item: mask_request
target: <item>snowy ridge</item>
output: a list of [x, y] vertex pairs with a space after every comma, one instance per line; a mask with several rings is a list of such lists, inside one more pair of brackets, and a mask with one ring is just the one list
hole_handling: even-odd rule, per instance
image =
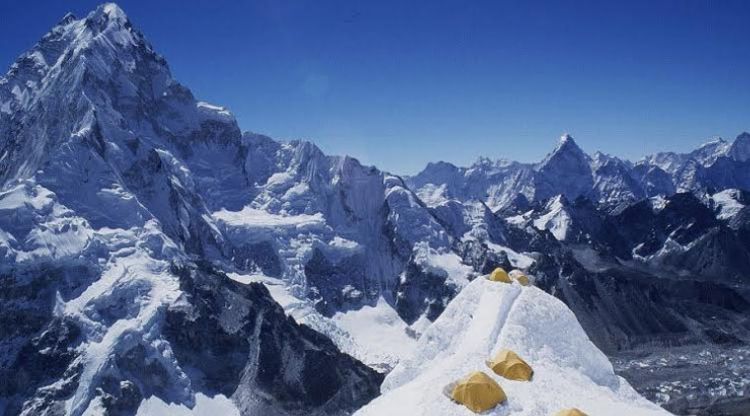
[[750, 159], [750, 133], [741, 133], [733, 142], [720, 139], [713, 140], [688, 153], [665, 152], [648, 156], [635, 163], [597, 152], [592, 157], [585, 153], [570, 135], [562, 136], [557, 146], [541, 162], [532, 165], [515, 162], [483, 160], [469, 167], [457, 167], [445, 162], [431, 163], [422, 172], [406, 179], [409, 186], [431, 206], [452, 199], [464, 202], [476, 199], [481, 200], [496, 211], [508, 208], [519, 194], [534, 202], [541, 202], [560, 194], [572, 201], [581, 196], [598, 203], [614, 207], [658, 195], [668, 196], [678, 192], [701, 192], [734, 188], [750, 189], [750, 176], [747, 172], [746, 162]]
[[486, 414], [510, 414], [548, 416], [564, 408], [577, 407], [589, 414], [628, 415], [668, 415], [666, 411], [640, 397], [624, 379], [616, 376], [607, 358], [591, 343], [574, 316], [561, 302], [536, 288], [492, 282], [479, 277], [464, 289], [419, 340], [414, 354], [404, 359], [386, 378], [381, 389], [384, 394], [360, 410], [356, 415], [473, 415], [471, 411], [445, 397], [442, 390], [445, 386], [470, 372], [479, 370], [492, 374], [483, 362], [500, 349], [509, 348], [524, 358], [535, 371], [531, 382], [512, 381], [493, 376], [507, 394], [509, 400]]

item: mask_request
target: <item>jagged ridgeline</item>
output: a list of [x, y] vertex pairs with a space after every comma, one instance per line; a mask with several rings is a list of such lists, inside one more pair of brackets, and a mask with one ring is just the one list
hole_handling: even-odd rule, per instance
[[[314, 144], [302, 141], [280, 142], [258, 134], [242, 133], [230, 111], [198, 100], [172, 77], [168, 66], [117, 5], [107, 3], [81, 19], [69, 14], [15, 62], [0, 83], [0, 414], [166, 414], [182, 411], [276, 415], [350, 414], [378, 395], [383, 375], [408, 357], [421, 354], [421, 337], [465, 286], [498, 267], [522, 270], [538, 286], [567, 303], [594, 344], [613, 357], [632, 350], [677, 345], [740, 349], [748, 344], [748, 271], [750, 267], [748, 209], [750, 135], [744, 134], [732, 142], [715, 141], [689, 154], [659, 154], [635, 163], [600, 154], [588, 157], [568, 135], [541, 164], [481, 161], [468, 169], [437, 162], [410, 179], [362, 165], [353, 158], [324, 155]], [[664, 387], [695, 378], [675, 370], [633, 387], [670, 406], [704, 407], [715, 400], [708, 394], [662, 394]], [[732, 385], [731, 393], [738, 397], [745, 387]]]
[[247, 139], [243, 139], [233, 117], [223, 109], [195, 101], [189, 90], [172, 80], [167, 65], [115, 4], [105, 4], [81, 20], [69, 14], [18, 61], [0, 82], [0, 181], [0, 300], [0, 413], [8, 415], [134, 414], [150, 400], [177, 407], [152, 411], [163, 415], [183, 408], [220, 412], [226, 402], [244, 414], [309, 415], [349, 414], [377, 395], [382, 375], [340, 351], [329, 339], [288, 317], [261, 283], [237, 284], [205, 259], [249, 262], [256, 250], [240, 261], [243, 248], [230, 246], [211, 215], [211, 205], [238, 207], [251, 198]]

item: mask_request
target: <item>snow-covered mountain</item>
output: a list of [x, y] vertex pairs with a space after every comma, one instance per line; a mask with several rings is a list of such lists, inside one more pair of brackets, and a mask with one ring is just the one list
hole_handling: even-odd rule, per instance
[[[241, 131], [227, 109], [196, 100], [188, 89], [173, 80], [167, 65], [117, 5], [107, 3], [82, 19], [67, 14], [36, 46], [21, 56], [0, 81], [0, 270], [3, 292], [2, 375], [22, 374], [0, 389], [0, 404], [6, 414], [84, 414], [202, 406], [232, 407], [244, 413], [285, 414], [346, 414], [374, 396], [381, 375], [341, 352], [340, 348], [382, 371], [391, 368], [425, 328], [480, 269], [530, 262], [523, 254], [502, 252], [502, 222], [484, 205], [459, 204], [433, 213], [400, 179], [346, 157], [327, 156], [310, 142], [283, 142]], [[383, 331], [393, 333], [393, 343], [371, 342]], [[310, 387], [312, 375], [327, 379], [326, 387]], [[359, 319], [372, 319], [371, 331], [362, 331]], [[335, 344], [284, 315], [326, 334]], [[220, 363], [210, 357], [217, 354], [230, 355]], [[252, 285], [262, 282], [270, 291]]]
[[[483, 159], [468, 169], [441, 162], [431, 164], [420, 175], [404, 179], [346, 157], [326, 155], [311, 142], [282, 142], [241, 130], [226, 108], [200, 101], [172, 77], [168, 65], [116, 4], [104, 4], [82, 19], [67, 14], [41, 41], [17, 60], [0, 82], [0, 324], [0, 380], [0, 409], [7, 414], [155, 414], [208, 411], [236, 414], [349, 414], [376, 396], [383, 375], [417, 350], [448, 304], [477, 278], [499, 266], [530, 273], [539, 287], [566, 302], [590, 337], [606, 354], [653, 344], [746, 342], [748, 299], [744, 288], [750, 218], [741, 192], [745, 179], [749, 136], [694, 156], [674, 157], [675, 165], [645, 160], [635, 164], [602, 154], [587, 156], [569, 136], [539, 165]], [[673, 195], [680, 186], [674, 178], [690, 176], [697, 197]]]
[[[661, 153], [634, 163], [597, 152], [592, 157], [585, 154], [567, 134], [556, 148], [541, 163], [533, 165], [484, 159], [468, 168], [456, 167], [445, 162], [431, 163], [424, 171], [405, 181], [435, 212], [445, 205], [486, 204], [504, 223], [504, 245], [534, 260], [526, 270], [536, 276], [538, 285], [567, 303], [597, 346], [614, 357], [636, 355], [646, 347], [654, 354], [673, 345], [710, 345], [704, 348], [744, 348], [750, 338], [746, 324], [750, 306], [750, 243], [745, 193], [750, 189], [748, 163], [742, 150], [750, 143], [750, 135], [743, 133], [732, 142], [715, 140], [688, 154]], [[695, 379], [695, 373], [687, 376], [686, 366], [663, 371], [664, 380], [655, 382], [651, 368], [641, 367], [642, 375], [628, 365], [628, 376], [652, 386], [643, 391], [669, 408], [683, 413], [744, 395], [748, 385], [707, 390], [703, 381], [678, 390], [692, 393], [663, 394], [671, 382], [665, 374], [685, 372], [685, 379]], [[705, 380], [721, 378], [720, 371], [708, 370]], [[708, 391], [722, 391], [717, 397]]]
[[592, 157], [583, 152], [570, 135], [562, 136], [556, 148], [539, 163], [534, 165], [505, 161], [494, 162], [485, 158], [467, 168], [456, 167], [446, 162], [431, 163], [421, 172], [406, 179], [408, 185], [431, 206], [449, 198], [464, 201], [474, 199], [482, 200], [495, 211], [508, 207], [519, 194], [531, 201], [539, 202], [561, 194], [571, 201], [581, 196], [614, 209], [619, 206], [657, 195], [671, 195], [678, 192], [712, 193], [731, 188], [749, 189], [750, 175], [747, 162], [750, 155], [750, 133], [741, 133], [732, 143], [721, 139], [712, 141], [687, 154], [666, 152], [648, 156], [634, 163], [598, 152]]
[[115, 4], [105, 4], [81, 20], [69, 14], [32, 49], [20, 57], [0, 83], [0, 179], [0, 284], [2, 288], [0, 352], [0, 414], [133, 414], [145, 403], [171, 403], [181, 406], [214, 406], [225, 401], [242, 414], [347, 414], [376, 395], [381, 375], [344, 353], [322, 335], [289, 319], [262, 284], [238, 285], [206, 260], [230, 258], [240, 263], [241, 247], [229, 246], [212, 213], [212, 203], [230, 207], [244, 204], [251, 196], [237, 191], [247, 184], [243, 169], [245, 145], [233, 117], [224, 109], [196, 101], [186, 88], [172, 80], [167, 65]]
[[[507, 400], [484, 414], [546, 416], [568, 408], [579, 408], [587, 414], [628, 415], [665, 415], [669, 413], [640, 397], [626, 381], [616, 375], [606, 356], [591, 343], [575, 317], [562, 302], [536, 288], [493, 282], [480, 277], [465, 288], [420, 339], [412, 355], [405, 357], [386, 378], [381, 389], [384, 394], [360, 410], [355, 415], [474, 415], [472, 411], [453, 401], [444, 394], [446, 386], [472, 372], [481, 371], [491, 375], [507, 395]], [[484, 363], [502, 349], [510, 349], [524, 358], [534, 371], [530, 381], [513, 381], [495, 375]]]
[[593, 178], [590, 158], [578, 146], [572, 137], [566, 134], [562, 136], [558, 145], [537, 167], [534, 179], [534, 200], [544, 200], [559, 194], [571, 199], [587, 194], [593, 186]]

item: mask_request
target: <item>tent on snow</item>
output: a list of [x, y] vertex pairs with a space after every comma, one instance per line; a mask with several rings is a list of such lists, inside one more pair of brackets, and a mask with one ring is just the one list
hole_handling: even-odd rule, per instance
[[510, 283], [512, 282], [507, 272], [502, 268], [498, 267], [491, 273], [488, 279], [488, 280], [493, 281], [506, 283]]
[[470, 374], [456, 383], [451, 392], [451, 398], [476, 413], [484, 412], [495, 407], [506, 400], [507, 396], [498, 383], [489, 376], [483, 372], [479, 371]]
[[496, 374], [511, 380], [524, 381], [529, 381], [533, 375], [533, 371], [529, 364], [527, 363], [514, 352], [508, 349], [504, 349], [496, 354], [494, 358], [486, 363]]
[[522, 272], [522, 271], [515, 269], [509, 273], [509, 277], [524, 286], [528, 286], [530, 283], [530, 281], [527, 275]]
[[576, 408], [571, 408], [569, 409], [565, 409], [560, 411], [555, 414], [555, 416], [587, 416], [585, 413], [580, 410]]

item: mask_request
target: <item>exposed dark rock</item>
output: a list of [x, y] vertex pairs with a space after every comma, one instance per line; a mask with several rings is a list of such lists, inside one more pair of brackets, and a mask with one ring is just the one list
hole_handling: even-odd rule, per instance
[[194, 269], [174, 269], [179, 276], [185, 304], [168, 309], [163, 330], [181, 366], [192, 369], [191, 378], [209, 394], [220, 393], [233, 398], [244, 414], [311, 415], [348, 414], [378, 395], [383, 376], [354, 359], [340, 352], [329, 339], [286, 316], [281, 307], [272, 300], [268, 291], [262, 284], [243, 285], [234, 281], [204, 265]]

